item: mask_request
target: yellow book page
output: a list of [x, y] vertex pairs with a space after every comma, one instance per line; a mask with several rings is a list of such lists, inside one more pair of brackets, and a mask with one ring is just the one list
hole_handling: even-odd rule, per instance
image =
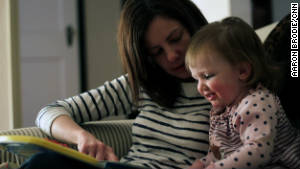
[[75, 150], [50, 141], [45, 138], [34, 137], [32, 136], [9, 135], [3, 135], [5, 136], [0, 136], [0, 150], [6, 150], [6, 151], [15, 153], [19, 155], [27, 158], [37, 153], [50, 151], [59, 153], [67, 156], [90, 164], [95, 166], [99, 168], [110, 169], [114, 168], [115, 169], [147, 169], [145, 168], [129, 164], [120, 163], [120, 162], [103, 161], [99, 162], [94, 158], [85, 154], [79, 152]]
[[0, 136], [0, 149], [1, 149], [18, 154], [22, 156], [28, 157], [36, 153], [46, 151], [53, 151], [67, 156], [73, 158], [89, 163], [93, 165], [99, 166], [99, 162], [94, 158], [85, 154], [79, 152], [75, 150], [52, 142], [45, 139], [46, 138], [41, 138], [30, 136], [22, 136], [9, 135], [5, 136]]

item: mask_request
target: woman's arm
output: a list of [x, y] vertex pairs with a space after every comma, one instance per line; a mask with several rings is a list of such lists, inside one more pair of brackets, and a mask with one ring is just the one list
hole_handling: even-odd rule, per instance
[[118, 161], [117, 157], [114, 153], [112, 148], [106, 145], [99, 140], [98, 140], [91, 134], [82, 128], [76, 123], [68, 116], [62, 115], [55, 119], [52, 125], [51, 130], [52, 135], [57, 139], [65, 141], [69, 143], [76, 144], [80, 152], [84, 153], [96, 158], [97, 160], [101, 160]]
[[110, 116], [126, 115], [126, 114], [131, 112], [131, 94], [126, 76], [122, 76], [110, 82], [106, 82], [104, 85], [73, 97], [55, 102], [44, 107], [39, 113], [36, 120], [36, 125], [48, 134], [53, 136], [56, 138], [70, 143], [77, 144], [79, 151], [85, 153], [102, 160], [116, 160], [113, 150], [94, 137], [94, 136], [83, 129], [78, 124], [90, 121], [100, 120], [105, 117]]
[[65, 141], [72, 144], [77, 144], [79, 135], [85, 130], [82, 128], [76, 123], [68, 116], [64, 115], [57, 117], [53, 122], [51, 129], [52, 136], [60, 140]]
[[130, 114], [132, 108], [131, 93], [129, 85], [126, 76], [122, 76], [118, 78], [106, 83], [98, 88], [94, 89], [88, 91], [72, 97], [65, 99], [56, 101], [55, 103], [45, 106], [39, 113], [36, 119], [36, 125], [49, 135], [51, 135], [50, 131], [53, 121], [57, 118], [62, 115], [68, 116], [78, 124], [86, 122], [100, 120], [105, 117], [114, 116], [122, 116]]

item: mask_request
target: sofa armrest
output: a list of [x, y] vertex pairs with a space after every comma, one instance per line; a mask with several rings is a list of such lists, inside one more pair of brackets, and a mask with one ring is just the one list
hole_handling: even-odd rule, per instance
[[[113, 120], [111, 121], [105, 121], [91, 122], [81, 125], [85, 129], [94, 135], [98, 139], [102, 141], [113, 148], [116, 154], [119, 158], [125, 155], [128, 151], [132, 143], [131, 136], [131, 128], [133, 120]], [[33, 136], [42, 138], [46, 138], [56, 140], [52, 137], [47, 135], [40, 129], [36, 127], [27, 127], [29, 128], [24, 128], [8, 130], [0, 131], [0, 135], [16, 135]], [[0, 150], [0, 164], [4, 162], [14, 163], [19, 166], [27, 159], [21, 157], [16, 154], [5, 151]], [[77, 149], [76, 145], [69, 145], [72, 149]], [[59, 142], [61, 141], [55, 140]]]

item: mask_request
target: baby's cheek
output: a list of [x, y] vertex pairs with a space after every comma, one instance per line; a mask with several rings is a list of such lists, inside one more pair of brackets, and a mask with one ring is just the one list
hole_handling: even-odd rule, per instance
[[224, 91], [228, 90], [227, 87], [228, 89], [227, 85], [224, 84], [219, 81], [215, 80], [216, 81], [212, 81], [210, 84], [210, 88], [215, 92], [221, 95], [227, 95], [227, 92]]
[[230, 104], [235, 97], [235, 93], [236, 93], [234, 88], [230, 85], [214, 81], [214, 82], [211, 83], [211, 88], [214, 89], [214, 90], [221, 99], [228, 104]]

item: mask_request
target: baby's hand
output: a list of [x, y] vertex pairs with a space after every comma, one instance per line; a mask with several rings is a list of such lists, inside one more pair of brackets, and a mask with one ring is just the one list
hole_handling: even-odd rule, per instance
[[212, 163], [205, 168], [206, 169], [215, 169], [215, 167], [214, 163]]
[[205, 167], [205, 165], [201, 162], [202, 161], [198, 159], [198, 160], [195, 161], [192, 165], [193, 166], [191, 166], [187, 169], [204, 169]]

